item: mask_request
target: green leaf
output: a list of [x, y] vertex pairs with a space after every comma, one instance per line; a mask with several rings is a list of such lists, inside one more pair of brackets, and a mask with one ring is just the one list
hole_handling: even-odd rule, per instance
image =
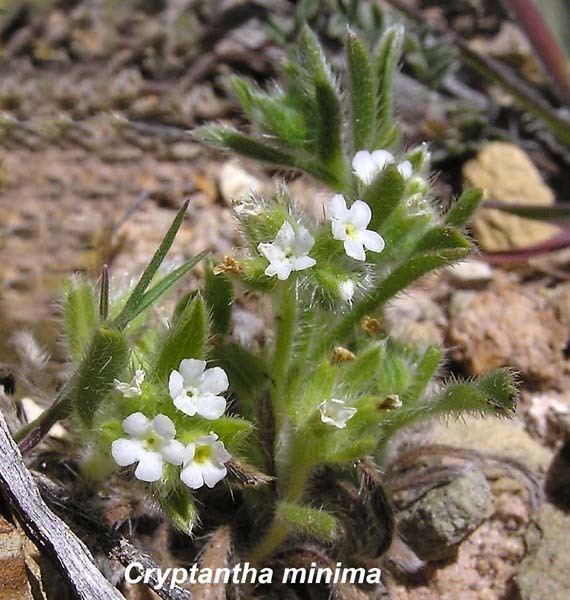
[[385, 344], [381, 342], [371, 343], [364, 351], [362, 351], [358, 354], [356, 359], [352, 362], [347, 363], [343, 366], [340, 378], [343, 383], [360, 393], [365, 391], [373, 386], [380, 372], [385, 353]]
[[209, 252], [204, 251], [199, 254], [189, 259], [158, 282], [145, 293], [136, 307], [130, 314], [125, 316], [126, 321], [123, 322], [125, 326], [158, 300], [161, 296], [167, 292], [189, 271], [205, 257]]
[[164, 512], [172, 524], [180, 531], [186, 535], [191, 535], [194, 523], [198, 522], [198, 512], [194, 504], [192, 496], [188, 489], [184, 485], [180, 484], [173, 489], [168, 490], [160, 489], [155, 495], [161, 508]]
[[511, 373], [506, 369], [496, 369], [473, 381], [453, 381], [447, 384], [443, 390], [427, 401], [415, 406], [405, 407], [393, 412], [390, 419], [382, 423], [385, 436], [390, 436], [397, 430], [420, 420], [442, 416], [459, 416], [465, 414], [503, 416], [510, 416], [515, 408], [517, 393]]
[[248, 414], [253, 414], [256, 393], [269, 382], [269, 367], [264, 360], [237, 343], [229, 342], [230, 343], [215, 344], [212, 352], [212, 356], [216, 363], [223, 368], [228, 376], [230, 387], [240, 403], [240, 409]]
[[208, 335], [208, 317], [204, 301], [200, 297], [196, 297], [187, 307], [177, 321], [173, 322], [161, 348], [156, 362], [155, 371], [157, 379], [166, 381], [171, 371], [178, 368], [182, 360], [188, 358], [203, 359], [205, 352], [205, 348]]
[[375, 131], [375, 122], [376, 112], [371, 60], [370, 54], [361, 40], [354, 33], [349, 32], [346, 45], [349, 79], [350, 77], [350, 94], [354, 152], [371, 148], [372, 138]]
[[450, 226], [458, 228], [464, 227], [479, 207], [482, 201], [482, 191], [478, 189], [470, 189], [463, 192], [453, 205], [446, 216], [445, 223]]
[[205, 277], [204, 296], [209, 310], [211, 314], [213, 332], [222, 335], [228, 334], [230, 328], [232, 311], [232, 306], [234, 298], [232, 281], [224, 272], [214, 273], [210, 265], [205, 272]]
[[249, 158], [276, 165], [287, 166], [293, 168], [297, 168], [297, 162], [293, 156], [285, 151], [277, 149], [269, 145], [259, 141], [253, 137], [243, 134], [234, 128], [226, 126], [213, 125], [199, 128], [193, 131], [193, 136], [204, 143], [230, 150]]
[[343, 155], [341, 126], [342, 118], [340, 102], [337, 90], [324, 79], [318, 78], [315, 82], [315, 91], [318, 108], [317, 139], [317, 150], [319, 159], [330, 173], [334, 173], [339, 181], [344, 181], [346, 168]]
[[454, 228], [449, 226], [436, 226], [429, 230], [418, 242], [414, 249], [414, 253], [418, 253], [433, 252], [439, 250], [459, 249], [468, 251], [473, 247], [467, 238]]
[[63, 307], [63, 318], [65, 325], [65, 331], [73, 364], [77, 365], [81, 362], [92, 339], [98, 323], [97, 308], [93, 285], [78, 279], [70, 282], [65, 292]]
[[277, 506], [276, 519], [289, 529], [296, 531], [304, 535], [310, 536], [322, 542], [330, 542], [336, 538], [338, 531], [338, 523], [336, 518], [329, 513], [321, 509], [316, 509], [287, 502], [279, 502]]
[[376, 80], [376, 124], [375, 148], [384, 148], [390, 146], [396, 141], [398, 134], [398, 128], [394, 120], [393, 97], [393, 79], [401, 54], [404, 36], [403, 26], [397, 25], [387, 29], [383, 35], [376, 50], [374, 68]]
[[435, 346], [431, 346], [425, 352], [415, 368], [412, 380], [405, 391], [402, 399], [404, 406], [409, 407], [414, 405], [420, 400], [436, 372], [441, 362], [443, 355], [441, 350]]
[[398, 206], [402, 199], [405, 188], [405, 181], [398, 171], [396, 165], [390, 165], [376, 176], [372, 182], [364, 189], [363, 196], [363, 200], [371, 207], [372, 213], [372, 218], [369, 228], [377, 232], [379, 228]]
[[124, 336], [120, 330], [101, 327], [95, 334], [91, 345], [79, 369], [77, 385], [75, 389], [75, 406], [78, 414], [85, 426], [90, 427], [96, 412], [106, 396], [113, 388], [114, 379], [119, 377], [127, 364], [129, 356], [129, 350]]
[[147, 289], [157, 272], [173, 243], [176, 235], [181, 226], [188, 207], [188, 202], [187, 200], [178, 212], [172, 224], [160, 245], [139, 280], [114, 323], [114, 327], [122, 328], [133, 319], [132, 315], [139, 312], [138, 308]]
[[305, 386], [301, 392], [295, 393], [293, 397], [289, 398], [291, 405], [291, 416], [295, 424], [300, 427], [309, 421], [309, 420], [315, 413], [320, 403], [331, 398], [338, 369], [331, 365], [329, 361], [325, 360], [312, 370], [311, 374], [307, 375]]
[[324, 337], [319, 349], [324, 352], [335, 343], [340, 343], [352, 333], [354, 327], [364, 316], [373, 314], [389, 300], [419, 278], [436, 269], [449, 265], [466, 257], [470, 250], [461, 248], [445, 249], [436, 252], [413, 256], [396, 268], [368, 294], [366, 298], [355, 306], [328, 335]]

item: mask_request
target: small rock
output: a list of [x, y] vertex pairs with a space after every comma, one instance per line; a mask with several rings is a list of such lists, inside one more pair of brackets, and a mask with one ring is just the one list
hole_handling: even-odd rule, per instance
[[500, 419], [492, 418], [479, 419], [475, 417], [464, 417], [461, 421], [436, 424], [431, 431], [430, 438], [437, 443], [459, 448], [477, 450], [497, 456], [508, 457], [521, 463], [534, 472], [546, 472], [552, 460], [552, 452], [543, 446], [520, 427]]
[[234, 162], [228, 162], [223, 165], [219, 174], [219, 186], [222, 197], [229, 205], [243, 197], [252, 193], [260, 192], [264, 184], [257, 178], [247, 172]]
[[515, 367], [526, 379], [538, 382], [547, 382], [559, 378], [563, 373], [565, 361], [564, 352], [568, 335], [549, 300], [531, 289], [519, 286], [506, 281], [491, 285], [487, 290], [476, 294], [464, 308], [455, 305], [449, 331], [449, 340], [455, 347], [454, 358], [467, 364], [471, 374], [479, 375], [493, 368], [504, 366]]
[[[544, 184], [538, 171], [529, 158], [521, 149], [512, 144], [504, 142], [492, 142], [484, 147], [476, 158], [466, 163], [463, 168], [463, 176], [469, 186], [483, 188], [485, 198], [508, 203], [549, 206], [554, 204], [554, 196], [549, 187]], [[474, 234], [481, 247], [488, 252], [502, 251], [542, 242], [559, 232], [560, 228], [553, 225], [511, 215], [495, 210], [482, 208], [477, 214], [472, 224]]]
[[448, 271], [449, 275], [457, 282], [467, 286], [478, 285], [487, 282], [492, 279], [493, 272], [489, 264], [481, 261], [473, 260], [466, 260], [458, 263], [449, 268]]
[[537, 522], [537, 528], [531, 528], [528, 535], [527, 545], [537, 545], [535, 551], [528, 555], [521, 563], [515, 578], [521, 600], [567, 600], [570, 596], [570, 537], [568, 533], [570, 529], [570, 515], [556, 508], [550, 504], [544, 504], [539, 511]]
[[542, 394], [535, 394], [525, 399], [526, 419], [528, 423], [530, 431], [539, 437], [551, 447], [566, 437], [567, 433], [564, 423], [565, 419], [570, 419], [570, 400], [564, 395], [550, 392]]
[[419, 500], [401, 512], [399, 516], [399, 529], [404, 539], [421, 559], [430, 561], [447, 559], [453, 556], [456, 546], [482, 523], [486, 518], [491, 496], [490, 487], [483, 473], [477, 469], [473, 469], [458, 477], [447, 485], [431, 490]]
[[168, 153], [169, 157], [173, 160], [180, 161], [189, 161], [194, 159], [200, 154], [201, 150], [200, 146], [196, 144], [192, 144], [183, 142], [179, 142], [171, 145], [168, 149]]
[[26, 572], [26, 565], [24, 545], [24, 540], [18, 529], [1, 517], [0, 518], [0, 598], [8, 600], [32, 600], [34, 597], [31, 591]]

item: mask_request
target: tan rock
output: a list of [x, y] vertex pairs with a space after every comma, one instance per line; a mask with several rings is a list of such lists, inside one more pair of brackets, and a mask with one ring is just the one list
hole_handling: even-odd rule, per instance
[[451, 320], [448, 339], [454, 346], [453, 354], [456, 359], [467, 364], [469, 371], [476, 376], [492, 368], [507, 366], [517, 369], [525, 379], [543, 383], [561, 378], [565, 368], [564, 349], [567, 343], [567, 331], [555, 310], [544, 296], [530, 289], [507, 282], [494, 283], [486, 290], [471, 296], [469, 302], [452, 303]]
[[31, 600], [33, 599], [26, 572], [26, 566], [23, 537], [17, 529], [11, 524], [0, 517], [0, 600]]
[[536, 441], [524, 430], [513, 423], [498, 419], [490, 418], [481, 419], [474, 417], [466, 417], [460, 421], [445, 423], [438, 423], [431, 431], [431, 438], [438, 443], [465, 449], [470, 449], [507, 457], [514, 459], [521, 463], [534, 472], [545, 472], [551, 462], [553, 453]]
[[[478, 187], [482, 189], [486, 198], [513, 204], [539, 205], [548, 206], [554, 203], [553, 192], [543, 182], [538, 171], [525, 152], [513, 144], [502, 142], [492, 142], [485, 146], [475, 158], [464, 165], [463, 174], [466, 184], [470, 187]], [[491, 252], [508, 250], [542, 242], [559, 232], [560, 228], [554, 225], [506, 214], [497, 210], [482, 208], [473, 221], [473, 232], [482, 249]]]

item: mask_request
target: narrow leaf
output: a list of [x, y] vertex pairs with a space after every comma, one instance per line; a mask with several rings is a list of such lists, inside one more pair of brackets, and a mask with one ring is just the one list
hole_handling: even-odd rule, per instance
[[363, 200], [372, 208], [372, 219], [370, 225], [370, 229], [377, 231], [399, 204], [404, 193], [405, 185], [405, 181], [394, 165], [390, 165], [374, 178], [374, 179], [365, 189], [363, 193]]
[[90, 427], [96, 412], [107, 394], [112, 390], [114, 379], [118, 378], [126, 366], [129, 355], [128, 347], [123, 334], [119, 330], [101, 327], [96, 333], [90, 348], [79, 368], [77, 386], [75, 390], [75, 406], [79, 416], [85, 426]]
[[321, 510], [286, 502], [279, 502], [277, 509], [276, 518], [289, 528], [305, 535], [311, 536], [322, 542], [329, 542], [335, 539], [338, 532], [338, 524], [336, 518], [328, 512]]
[[232, 306], [234, 298], [232, 280], [224, 273], [214, 273], [211, 267], [207, 267], [205, 274], [205, 278], [204, 295], [207, 306], [211, 313], [213, 330], [217, 334], [225, 335], [229, 332], [232, 312]]
[[156, 362], [155, 371], [158, 379], [166, 381], [171, 371], [178, 368], [180, 363], [183, 359], [190, 358], [203, 359], [208, 332], [208, 319], [204, 301], [198, 296], [186, 308], [179, 319], [173, 323], [162, 345]]
[[404, 28], [398, 25], [387, 29], [380, 41], [375, 54], [375, 62], [374, 66], [376, 81], [376, 125], [375, 148], [382, 148], [392, 145], [396, 139], [398, 134], [397, 126], [394, 120], [393, 111], [393, 79], [401, 54], [404, 36]]
[[445, 218], [445, 223], [450, 226], [460, 228], [465, 226], [479, 207], [482, 201], [482, 191], [475, 188], [464, 191], [452, 206]]
[[433, 252], [442, 249], [459, 249], [470, 250], [472, 246], [465, 236], [454, 228], [449, 226], [436, 226], [429, 230], [418, 242], [414, 249], [415, 253]]
[[93, 286], [80, 280], [71, 281], [66, 291], [63, 306], [63, 317], [65, 325], [65, 331], [72, 360], [75, 366], [80, 363], [93, 337], [98, 321], [96, 303]]
[[176, 235], [181, 226], [188, 207], [188, 201], [186, 201], [178, 212], [172, 224], [161, 243], [126, 302], [121, 312], [116, 318], [115, 325], [120, 328], [125, 326], [133, 318], [129, 316], [137, 311], [143, 296], [167, 254], [173, 243]]
[[354, 33], [349, 32], [346, 45], [349, 79], [350, 77], [350, 94], [354, 152], [364, 149], [370, 149], [375, 128], [375, 119], [376, 115], [374, 89], [370, 54], [361, 40]]

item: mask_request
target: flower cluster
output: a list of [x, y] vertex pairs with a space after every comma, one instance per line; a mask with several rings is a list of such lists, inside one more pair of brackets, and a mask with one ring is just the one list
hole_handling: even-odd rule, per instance
[[[215, 433], [199, 438], [185, 446], [176, 439], [175, 425], [167, 415], [159, 414], [151, 420], [140, 412], [135, 412], [123, 420], [122, 429], [129, 437], [115, 440], [112, 444], [111, 453], [116, 463], [123, 467], [138, 463], [134, 477], [146, 482], [155, 482], [161, 479], [165, 462], [181, 467], [180, 478], [189, 488], [196, 489], [204, 486], [213, 487], [227, 475], [225, 464], [231, 457]], [[228, 389], [227, 374], [219, 367], [206, 369], [206, 361], [194, 359], [183, 359], [178, 370], [172, 370], [169, 379], [169, 392], [174, 405], [177, 409], [189, 416], [199, 415], [210, 420], [218, 419], [225, 412], [226, 400], [220, 394]], [[144, 380], [144, 371], [138, 369], [131, 384], [115, 381], [115, 388], [128, 399], [141, 394], [140, 386]]]
[[[335, 240], [342, 241], [347, 256], [358, 261], [366, 261], [366, 251], [381, 253], [386, 243], [380, 234], [367, 228], [372, 218], [372, 212], [368, 204], [360, 199], [355, 200], [349, 208], [343, 194], [335, 194], [328, 203], [332, 235]], [[265, 275], [283, 280], [288, 279], [292, 272], [304, 270], [315, 266], [316, 260], [309, 255], [316, 241], [305, 227], [285, 220], [272, 243], [258, 243], [258, 252], [270, 262], [265, 270]], [[369, 185], [382, 170], [395, 162], [394, 156], [386, 150], [376, 150], [372, 152], [362, 150], [356, 153], [352, 162], [354, 173], [365, 185]], [[408, 159], [397, 164], [397, 170], [404, 179], [410, 179], [413, 173], [413, 167]], [[347, 280], [341, 284], [340, 295], [346, 301], [350, 301], [354, 293], [354, 282]]]

